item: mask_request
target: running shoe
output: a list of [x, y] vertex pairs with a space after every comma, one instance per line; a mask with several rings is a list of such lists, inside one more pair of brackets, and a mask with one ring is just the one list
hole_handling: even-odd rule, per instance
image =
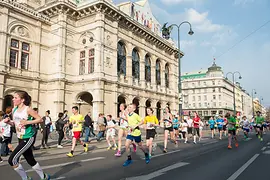
[[148, 153], [145, 157], [145, 161], [147, 165], [150, 161], [150, 158]]
[[86, 145], [84, 148], [84, 152], [88, 152], [88, 144], [84, 144]]
[[121, 151], [116, 151], [118, 152], [114, 155], [117, 157], [121, 157]]
[[3, 160], [0, 156], [0, 163], [3, 163]]
[[235, 143], [235, 147], [238, 148], [239, 146], [239, 144], [237, 143]]
[[33, 180], [31, 177], [27, 176], [27, 180]]
[[50, 180], [50, 175], [45, 173], [44, 174], [44, 178], [41, 180]]
[[133, 151], [136, 152], [137, 150], [136, 144], [133, 143], [132, 146], [133, 144]]
[[152, 157], [151, 153], [150, 155], [149, 153], [149, 159], [153, 158]]
[[164, 147], [163, 153], [167, 153], [167, 149], [165, 148]]
[[232, 149], [232, 146], [230, 145], [228, 145], [228, 149]]
[[127, 159], [124, 163], [123, 166], [125, 167], [131, 164], [132, 164], [132, 160]]
[[67, 155], [68, 157], [72, 157], [75, 156], [71, 153], [68, 153]]
[[113, 150], [117, 150], [117, 148], [119, 147], [115, 146], [114, 145]]
[[110, 146], [106, 149], [109, 150], [111, 149], [111, 146]]
[[263, 140], [263, 138], [260, 138], [261, 143]]

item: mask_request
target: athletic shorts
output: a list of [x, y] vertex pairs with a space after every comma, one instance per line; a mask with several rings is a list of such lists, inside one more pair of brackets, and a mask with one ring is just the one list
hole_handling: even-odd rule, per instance
[[147, 129], [146, 132], [146, 138], [147, 140], [151, 138], [153, 138], [154, 140], [154, 138], [156, 134], [156, 133], [155, 129]]
[[177, 127], [173, 127], [174, 130], [179, 130], [179, 128]]
[[226, 125], [223, 125], [223, 131], [226, 131], [227, 127]]
[[256, 128], [260, 129], [262, 131], [263, 130], [263, 126], [258, 124], [257, 124]]
[[80, 140], [80, 136], [81, 132], [79, 131], [74, 131], [73, 133], [73, 137], [78, 140], [79, 138]]
[[193, 128], [192, 127], [188, 127], [187, 130], [188, 130], [188, 134], [193, 134]]
[[197, 134], [199, 138], [200, 136], [199, 130], [200, 132], [199, 128], [193, 128], [193, 136], [197, 136], [195, 135]]
[[244, 131], [248, 133], [250, 130], [249, 128], [243, 128]]
[[210, 130], [214, 130], [214, 127], [211, 127]]
[[184, 131], [181, 132], [183, 136], [183, 138], [186, 138], [186, 132], [182, 132]]
[[173, 131], [173, 127], [165, 127], [164, 131], [165, 130], [169, 130], [167, 131], [171, 132]]
[[136, 143], [140, 143], [142, 140], [141, 141], [141, 136], [142, 135], [138, 136], [127, 135], [126, 139], [133, 141], [133, 139]]
[[232, 134], [234, 137], [236, 134], [236, 130], [228, 130], [228, 134]]

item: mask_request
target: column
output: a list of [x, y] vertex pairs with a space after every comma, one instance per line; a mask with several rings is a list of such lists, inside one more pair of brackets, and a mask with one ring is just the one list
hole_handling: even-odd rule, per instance
[[145, 86], [145, 58], [146, 52], [143, 50], [141, 50], [140, 56], [141, 54], [140, 59], [140, 84], [142, 84], [144, 88]]
[[146, 116], [145, 111], [146, 106], [144, 105], [139, 105], [139, 113], [140, 117], [144, 118]]
[[132, 85], [133, 81], [132, 80], [132, 54], [133, 46], [130, 42], [129, 44], [126, 44], [127, 51], [126, 54], [126, 79], [128, 80], [128, 84], [131, 85]]
[[[7, 35], [4, 33], [0, 33], [0, 65], [0, 71], [5, 71], [5, 67], [6, 63], [8, 65], [9, 63], [5, 61], [7, 60], [8, 61], [9, 60], [7, 54], [7, 49], [9, 46], [7, 44]], [[1, 9], [0, 10], [0, 14], [3, 14], [0, 16], [1, 18], [1, 22], [0, 31], [5, 32], [9, 31], [8, 30], [8, 10], [7, 8], [3, 8]], [[0, 81], [3, 82], [5, 81]], [[1, 104], [2, 106], [2, 103]]]
[[154, 90], [156, 87], [156, 62], [157, 58], [154, 54], [151, 58], [151, 85], [153, 88]]

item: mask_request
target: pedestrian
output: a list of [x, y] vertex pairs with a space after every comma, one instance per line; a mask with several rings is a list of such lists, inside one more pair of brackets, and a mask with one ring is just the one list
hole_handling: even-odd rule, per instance
[[106, 130], [106, 123], [105, 121], [106, 117], [104, 120], [104, 114], [102, 113], [100, 113], [98, 119], [97, 123], [99, 128], [99, 131], [96, 139], [98, 140], [96, 141], [101, 141], [101, 139], [104, 135]]
[[149, 157], [151, 160], [152, 153], [153, 143], [154, 137], [155, 139], [156, 132], [155, 127], [157, 127], [159, 126], [159, 122], [157, 118], [153, 113], [154, 112], [152, 108], [148, 107], [147, 110], [147, 115], [144, 119], [144, 123], [146, 126], [146, 144], [149, 150]]
[[3, 155], [7, 156], [8, 154], [8, 144], [10, 144], [11, 140], [10, 125], [6, 123], [5, 122], [3, 118], [4, 118], [4, 114], [6, 114], [2, 111], [0, 111], [0, 163], [4, 162], [3, 161], [1, 157]]
[[186, 144], [188, 140], [187, 136], [188, 128], [188, 124], [186, 119], [185, 118], [183, 123], [181, 123], [181, 131], [183, 139], [185, 139], [184, 143]]
[[63, 148], [63, 146], [61, 144], [64, 137], [64, 127], [66, 123], [67, 122], [63, 119], [64, 113], [58, 113], [58, 119], [55, 123], [56, 131], [57, 131], [59, 135], [58, 140], [58, 144], [57, 148]]
[[93, 122], [91, 118], [91, 114], [89, 111], [86, 116], [84, 118], [84, 124], [85, 134], [85, 138], [84, 142], [89, 142], [89, 136], [91, 136], [91, 134], [94, 134], [95, 137], [95, 134], [93, 132], [93, 127], [92, 129], [93, 125]]
[[[23, 167], [19, 162], [20, 155], [23, 155], [29, 165], [34, 169], [41, 179], [48, 180], [51, 178], [48, 174], [44, 173], [38, 162], [35, 159], [33, 155], [32, 148], [34, 140], [34, 135], [35, 133], [33, 128], [33, 124], [37, 124], [42, 122], [42, 118], [30, 107], [31, 103], [31, 98], [26, 91], [17, 91], [14, 95], [13, 102], [14, 106], [13, 113], [13, 120], [8, 119], [10, 118], [5, 119], [5, 122], [16, 128], [16, 132], [19, 142], [18, 146], [14, 150], [11, 154], [8, 160], [9, 163], [20, 176], [24, 180], [28, 180], [32, 178], [28, 177]], [[35, 118], [35, 120], [29, 120], [28, 117], [31, 116]]]
[[193, 125], [193, 136], [194, 140], [193, 143], [196, 144], [196, 133], [200, 140], [200, 129], [199, 131], [200, 123], [201, 119], [200, 118], [197, 113], [198, 112], [194, 112]]
[[49, 116], [50, 114], [50, 110], [48, 110], [45, 112], [45, 116], [41, 119], [43, 119], [43, 122], [41, 124], [41, 132], [43, 136], [42, 135], [42, 140], [41, 144], [44, 149], [49, 148], [51, 148], [48, 145], [48, 139], [50, 132], [50, 130], [52, 123], [51, 117]]
[[210, 127], [212, 140], [214, 138], [215, 134], [214, 130], [216, 122], [215, 121], [213, 117], [210, 117], [209, 121], [208, 122], [209, 125]]
[[84, 147], [84, 152], [87, 152], [88, 150], [88, 144], [85, 143], [81, 140], [80, 139], [80, 135], [82, 131], [82, 126], [84, 122], [84, 119], [82, 115], [78, 113], [78, 108], [79, 107], [76, 106], [72, 107], [72, 111], [73, 115], [71, 117], [70, 115], [69, 123], [72, 124], [73, 137], [72, 140], [72, 147], [70, 153], [67, 154], [68, 157], [72, 157], [74, 156], [74, 152], [77, 140], [78, 141], [80, 141], [80, 144]]

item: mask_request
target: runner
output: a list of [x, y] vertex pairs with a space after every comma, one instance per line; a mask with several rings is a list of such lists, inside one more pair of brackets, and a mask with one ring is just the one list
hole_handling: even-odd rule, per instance
[[170, 136], [172, 140], [174, 140], [176, 146], [177, 144], [177, 142], [175, 138], [173, 129], [172, 122], [173, 118], [169, 107], [166, 107], [165, 110], [163, 117], [163, 122], [165, 127], [164, 134], [164, 148], [163, 152], [166, 153], [167, 153], [167, 147], [168, 139], [168, 135], [170, 132]]
[[247, 120], [246, 116], [243, 116], [243, 118], [241, 122], [240, 120], [240, 124], [243, 124], [244, 136], [245, 140], [249, 139], [248, 138], [248, 134], [250, 129], [250, 124], [249, 120]]
[[192, 138], [193, 132], [193, 119], [189, 118], [191, 117], [189, 115], [187, 118], [188, 129], [187, 127], [187, 133], [188, 135], [186, 136], [191, 135], [190, 138]]
[[228, 122], [227, 117], [226, 119], [224, 115], [223, 117], [224, 122], [223, 126], [223, 130], [225, 138], [227, 135], [227, 126]]
[[[118, 150], [116, 154], [115, 155], [115, 156], [120, 157], [121, 155], [122, 137], [126, 137], [127, 136], [128, 120], [128, 113], [126, 108], [127, 108], [126, 104], [122, 103], [123, 104], [120, 104], [119, 121], [118, 139]], [[134, 152], [136, 152], [136, 144], [134, 143], [132, 143]]]
[[196, 133], [199, 138], [200, 140], [200, 129], [199, 131], [200, 123], [201, 119], [200, 118], [196, 112], [194, 112], [193, 125], [194, 129], [193, 127], [193, 135], [194, 139], [193, 143], [196, 144]]
[[259, 111], [256, 112], [257, 116], [255, 117], [255, 121], [258, 134], [258, 139], [261, 141], [263, 141], [263, 127], [264, 119], [261, 115], [261, 112]]
[[155, 126], [156, 127], [160, 126], [159, 125], [159, 123], [157, 118], [154, 114], [153, 116], [153, 109], [151, 108], [147, 108], [147, 115], [144, 120], [144, 124], [146, 125], [146, 144], [149, 149], [149, 158], [151, 159], [153, 143], [154, 138], [156, 134]]
[[219, 133], [219, 139], [222, 140], [223, 128], [224, 121], [221, 117], [220, 115], [216, 121], [218, 127]]
[[72, 140], [72, 147], [70, 153], [67, 154], [68, 157], [72, 157], [74, 156], [74, 152], [77, 140], [78, 142], [79, 140], [81, 144], [84, 148], [84, 151], [87, 152], [88, 150], [88, 144], [85, 143], [81, 140], [80, 139], [80, 137], [82, 129], [82, 125], [84, 121], [84, 117], [80, 114], [78, 112], [78, 108], [79, 107], [76, 106], [72, 107], [72, 112], [73, 114], [74, 115], [70, 116], [69, 123], [72, 124], [73, 137]]
[[114, 144], [114, 146], [113, 150], [116, 150], [117, 148], [116, 142], [115, 139], [115, 131], [116, 133], [115, 126], [116, 126], [113, 120], [112, 121], [112, 117], [111, 115], [107, 115], [107, 124], [106, 128], [107, 130], [106, 135], [106, 139], [108, 144], [108, 148], [106, 149], [110, 150], [112, 148], [112, 144], [111, 146], [109, 138], [111, 137], [112, 140]]
[[[18, 139], [19, 143], [18, 145], [11, 154], [8, 160], [9, 163], [20, 176], [24, 180], [30, 180], [33, 178], [28, 177], [22, 165], [18, 162], [21, 155], [23, 155], [27, 162], [36, 172], [42, 180], [49, 180], [50, 176], [44, 173], [38, 162], [37, 163], [33, 155], [32, 148], [34, 140], [34, 135], [35, 133], [32, 125], [37, 124], [42, 122], [41, 117], [35, 111], [29, 107], [31, 104], [31, 98], [26, 91], [17, 91], [14, 95], [13, 102], [14, 106], [13, 111], [13, 119], [11, 122], [10, 118], [7, 118], [3, 121], [13, 126], [15, 126]], [[29, 115], [36, 119], [34, 120], [28, 120]]]
[[201, 139], [203, 136], [203, 130], [204, 124], [202, 120], [200, 120], [199, 126], [200, 134], [199, 141], [201, 141]]
[[215, 135], [214, 130], [216, 122], [215, 121], [213, 118], [214, 117], [211, 117], [208, 122], [208, 124], [209, 124], [212, 136], [212, 140], [213, 139]]
[[127, 156], [128, 157], [123, 166], [127, 166], [131, 164], [132, 162], [132, 160], [130, 150], [130, 145], [131, 145], [133, 140], [137, 143], [140, 149], [144, 152], [145, 156], [145, 161], [147, 165], [150, 161], [149, 155], [146, 151], [146, 150], [143, 146], [141, 139], [141, 132], [139, 128], [139, 126], [143, 124], [144, 123], [140, 116], [134, 112], [135, 110], [135, 105], [131, 104], [130, 104], [127, 109], [128, 109], [128, 134], [126, 138], [126, 142], [125, 144]]
[[[9, 124], [5, 123], [3, 118], [4, 116], [4, 112], [2, 111], [0, 111], [0, 150], [4, 149], [6, 150], [4, 151], [9, 151], [8, 146], [8, 145], [11, 141], [11, 133], [10, 129], [11, 129]], [[0, 151], [0, 163], [4, 162], [3, 161], [3, 159], [1, 157], [2, 152]], [[9, 154], [6, 152], [4, 152], [8, 154], [5, 155], [7, 155]], [[2, 147], [5, 146], [5, 148]]]
[[185, 140], [184, 143], [187, 143], [188, 140], [187, 135], [188, 129], [188, 125], [187, 120], [184, 120], [183, 124], [182, 122], [181, 125], [181, 130], [182, 136]]
[[178, 136], [179, 138], [179, 126], [180, 126], [179, 122], [178, 117], [177, 118], [174, 114], [173, 117], [173, 125], [175, 140]]
[[235, 142], [235, 147], [238, 147], [239, 145], [237, 140], [236, 131], [235, 124], [236, 126], [236, 121], [235, 117], [231, 116], [230, 113], [227, 113], [225, 117], [227, 118], [228, 122], [228, 149], [232, 149], [231, 142], [232, 144], [232, 138], [234, 138]]

